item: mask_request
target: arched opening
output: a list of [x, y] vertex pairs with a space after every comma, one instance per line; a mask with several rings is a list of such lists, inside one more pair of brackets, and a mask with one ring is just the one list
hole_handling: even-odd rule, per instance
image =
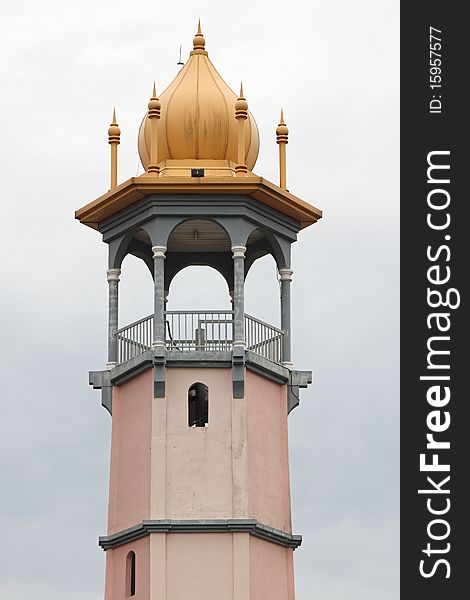
[[209, 401], [208, 394], [209, 396], [208, 388], [205, 384], [199, 382], [192, 384], [188, 391], [188, 427], [207, 427], [209, 420]]
[[119, 327], [128, 325], [154, 312], [153, 302], [154, 294], [153, 278], [147, 266], [143, 260], [132, 255], [128, 254], [124, 259], [122, 264], [119, 288]]
[[[174, 228], [168, 239], [165, 266], [165, 288], [168, 292], [171, 286], [170, 303], [168, 309], [176, 310], [189, 309], [193, 310], [222, 307], [228, 301], [228, 294], [233, 278], [233, 264], [230, 239], [228, 233], [218, 223], [203, 219], [191, 219], [181, 223]], [[174, 280], [180, 281], [183, 272], [183, 284], [173, 284]], [[214, 273], [220, 274], [218, 281]], [[226, 283], [222, 283], [224, 278]]]
[[232, 307], [227, 283], [221, 274], [211, 267], [191, 266], [183, 269], [177, 274], [171, 283], [165, 316], [166, 337], [168, 341], [167, 348], [172, 351], [203, 350], [230, 350], [233, 338], [233, 318]]
[[276, 327], [280, 327], [280, 290], [278, 278], [277, 266], [273, 257], [270, 254], [257, 259], [250, 268], [246, 277], [245, 286], [245, 312], [259, 319]]
[[177, 273], [171, 282], [169, 292], [167, 306], [167, 310], [196, 310], [217, 309], [231, 310], [231, 305], [229, 291], [227, 283], [223, 276], [214, 268], [207, 266], [187, 266]]
[[136, 557], [135, 552], [131, 551], [127, 554], [126, 561], [126, 572], [125, 593], [125, 597], [131, 597], [135, 595], [136, 585]]

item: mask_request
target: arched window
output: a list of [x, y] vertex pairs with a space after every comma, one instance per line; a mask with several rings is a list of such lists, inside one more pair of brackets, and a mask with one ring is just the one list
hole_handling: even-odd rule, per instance
[[196, 382], [188, 389], [188, 427], [205, 427], [208, 423], [208, 387], [202, 383]]
[[135, 595], [136, 579], [136, 557], [134, 552], [130, 551], [127, 555], [126, 560], [126, 585], [125, 594], [126, 598], [131, 597]]

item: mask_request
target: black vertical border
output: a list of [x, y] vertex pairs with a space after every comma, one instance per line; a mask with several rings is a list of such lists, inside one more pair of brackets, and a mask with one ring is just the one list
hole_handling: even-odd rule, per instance
[[[470, 72], [469, 25], [463, 14], [465, 3], [429, 1], [401, 2], [401, 258], [401, 492], [401, 599], [450, 600], [467, 597], [470, 580], [470, 540], [467, 510], [470, 506], [470, 418], [469, 413], [470, 395], [467, 372], [470, 376], [468, 281], [470, 274], [470, 198], [467, 181], [470, 175], [469, 124], [470, 99], [466, 92]], [[426, 374], [427, 358], [427, 341], [431, 333], [426, 324], [427, 315], [432, 311], [427, 304], [427, 269], [432, 265], [426, 257], [427, 246], [437, 247], [447, 243], [451, 251], [450, 262], [440, 261], [441, 266], [449, 265], [452, 271], [449, 286], [459, 289], [461, 301], [459, 309], [449, 310], [451, 321], [449, 349], [450, 373], [451, 400], [445, 410], [449, 410], [451, 418], [450, 428], [435, 438], [450, 441], [450, 450], [439, 452], [441, 462], [450, 461], [450, 473], [434, 473], [436, 482], [450, 474], [450, 511], [441, 517], [448, 520], [451, 530], [448, 538], [440, 542], [428, 539], [427, 526], [433, 518], [426, 507], [427, 495], [418, 495], [418, 489], [426, 488], [426, 475], [419, 470], [419, 455], [426, 451], [427, 415], [433, 408], [426, 402], [426, 390], [430, 384], [419, 380], [420, 375]], [[445, 188], [451, 193], [451, 225], [445, 232], [432, 231], [427, 225], [427, 195], [431, 188], [427, 181], [427, 153], [436, 150], [450, 150], [450, 184]], [[429, 86], [429, 26], [442, 29], [442, 114], [429, 114], [429, 104], [433, 93]], [[446, 578], [447, 568], [441, 564], [431, 578], [424, 578], [419, 571], [420, 561], [424, 559], [428, 573], [438, 558], [448, 559], [450, 566], [450, 578]], [[450, 542], [450, 552], [442, 554], [433, 554], [429, 559], [422, 551], [429, 541], [434, 548], [442, 548]], [[435, 495], [436, 507], [444, 505], [444, 496]], [[444, 240], [444, 234], [451, 235], [451, 241]]]

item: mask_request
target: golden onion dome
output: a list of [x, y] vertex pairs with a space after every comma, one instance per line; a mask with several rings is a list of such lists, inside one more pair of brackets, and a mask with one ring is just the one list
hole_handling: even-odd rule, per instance
[[[193, 159], [230, 160], [237, 163], [238, 154], [237, 122], [235, 118], [235, 107], [237, 96], [224, 81], [211, 62], [205, 49], [205, 41], [199, 25], [198, 30], [193, 42], [193, 49], [189, 59], [173, 81], [159, 97], [161, 110], [158, 126], [158, 162], [170, 159]], [[259, 151], [259, 135], [256, 123], [252, 115], [248, 112], [245, 141], [245, 163], [250, 171], [254, 167]], [[140, 127], [138, 139], [138, 149], [142, 164], [146, 170], [149, 163], [150, 133], [150, 124], [147, 112]]]

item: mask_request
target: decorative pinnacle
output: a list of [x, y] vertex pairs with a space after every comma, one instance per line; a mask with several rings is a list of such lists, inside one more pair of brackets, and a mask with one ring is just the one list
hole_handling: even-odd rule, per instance
[[284, 121], [284, 117], [283, 110], [281, 107], [281, 112], [280, 121], [278, 126], [276, 129], [277, 142], [278, 144], [283, 143], [287, 144], [288, 142], [288, 137], [289, 131]]
[[235, 119], [247, 119], [248, 113], [248, 104], [244, 96], [243, 88], [243, 84], [241, 83], [239, 96], [235, 104]]
[[119, 144], [120, 142], [120, 136], [121, 132], [118, 126], [116, 119], [116, 111], [114, 107], [113, 114], [112, 122], [110, 125], [108, 129], [108, 140], [109, 144]]
[[205, 49], [205, 39], [201, 31], [201, 27], [200, 20], [199, 18], [198, 25], [198, 30], [193, 40], [193, 51], [204, 51]]
[[148, 104], [148, 116], [150, 119], [155, 118], [159, 119], [161, 110], [161, 103], [157, 95], [155, 82], [154, 81], [153, 90], [153, 94]]

